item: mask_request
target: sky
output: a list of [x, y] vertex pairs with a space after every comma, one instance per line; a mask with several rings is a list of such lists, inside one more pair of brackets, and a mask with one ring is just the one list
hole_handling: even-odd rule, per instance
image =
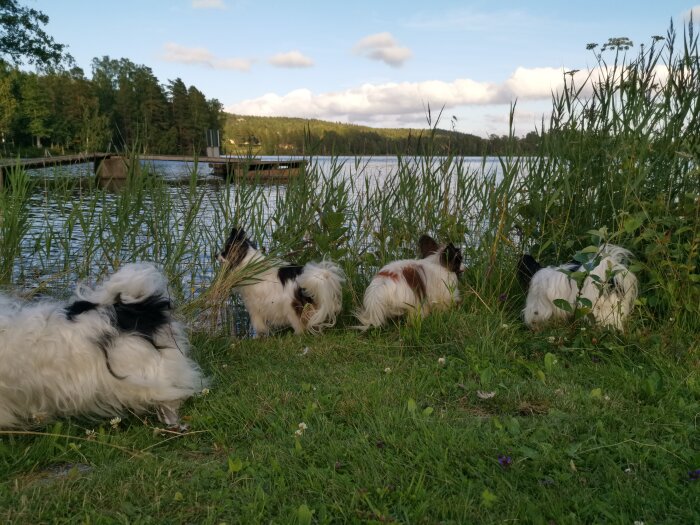
[[507, 134], [510, 107], [515, 101], [515, 133], [521, 136], [539, 127], [551, 108], [551, 92], [561, 86], [564, 71], [592, 68], [597, 64], [588, 43], [604, 44], [611, 36], [631, 38], [635, 55], [641, 44], [650, 45], [652, 35], [666, 35], [671, 19], [679, 30], [691, 11], [700, 21], [700, 4], [675, 0], [591, 0], [575, 2], [564, 0], [417, 1], [411, 0], [278, 1], [266, 0], [120, 0], [20, 0], [21, 4], [44, 12], [50, 19], [45, 30], [66, 48], [89, 78], [93, 57], [127, 58], [137, 64], [148, 66], [163, 85], [177, 78], [220, 101], [228, 112], [245, 115], [302, 117], [382, 127], [425, 127], [443, 111], [437, 126], [482, 136]]

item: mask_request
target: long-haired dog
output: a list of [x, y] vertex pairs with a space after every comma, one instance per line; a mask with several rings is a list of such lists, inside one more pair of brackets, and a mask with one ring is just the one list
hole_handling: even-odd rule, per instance
[[421, 258], [394, 261], [384, 266], [372, 279], [364, 294], [363, 307], [356, 315], [363, 330], [383, 325], [388, 319], [405, 315], [414, 312], [426, 317], [432, 310], [446, 309], [459, 302], [458, 277], [464, 270], [461, 251], [451, 243], [441, 246], [428, 235], [422, 235], [419, 240], [419, 251]]
[[[627, 265], [632, 256], [631, 252], [616, 245], [607, 244], [602, 246], [589, 262], [574, 261], [557, 266], [542, 267], [531, 255], [522, 255], [518, 263], [518, 277], [527, 291], [526, 303], [523, 312], [524, 323], [534, 330], [550, 320], [561, 320], [571, 317], [575, 309], [585, 300], [596, 323], [622, 330], [625, 319], [630, 315], [638, 292], [638, 284], [636, 276], [629, 270]], [[583, 271], [584, 278], [580, 288], [575, 280], [569, 274]], [[554, 303], [558, 298], [567, 302], [570, 308], [562, 309]]]
[[330, 261], [310, 262], [303, 266], [282, 264], [266, 258], [247, 237], [244, 230], [234, 227], [226, 241], [223, 249], [218, 255], [218, 261], [228, 265], [229, 270], [244, 272], [248, 269], [251, 274], [242, 284], [236, 287], [250, 316], [251, 323], [257, 336], [267, 335], [271, 329], [291, 326], [297, 335], [306, 332], [316, 333], [335, 324], [337, 315], [342, 309], [342, 285], [345, 281], [344, 273], [336, 263]]
[[182, 325], [173, 319], [166, 279], [156, 267], [147, 263], [127, 264], [97, 287], [78, 286], [74, 296], [68, 303], [45, 299], [29, 303], [0, 295], [0, 428], [23, 428], [64, 416], [114, 416], [128, 411], [143, 413], [154, 410], [161, 421], [169, 425], [178, 424], [178, 408], [182, 401], [201, 390], [206, 383], [199, 368], [188, 356], [189, 346]]

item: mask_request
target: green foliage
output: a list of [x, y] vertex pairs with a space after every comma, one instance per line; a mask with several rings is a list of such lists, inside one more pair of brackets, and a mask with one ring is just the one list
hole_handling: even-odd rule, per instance
[[16, 0], [0, 0], [0, 65], [2, 61], [2, 57], [6, 57], [16, 65], [26, 63], [44, 66], [58, 65], [64, 60], [72, 61], [70, 55], [64, 54], [65, 45], [56, 43], [51, 36], [46, 33], [42, 27], [49, 22], [49, 17], [40, 11], [19, 5]]
[[15, 267], [15, 261], [20, 257], [23, 240], [29, 229], [30, 223], [30, 216], [29, 201], [34, 185], [27, 173], [19, 165], [11, 168], [4, 173], [0, 173], [0, 284], [5, 284], [13, 281], [13, 271]]

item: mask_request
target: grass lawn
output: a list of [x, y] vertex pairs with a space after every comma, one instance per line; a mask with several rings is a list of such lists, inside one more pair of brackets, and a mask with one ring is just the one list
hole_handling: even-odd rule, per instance
[[627, 337], [588, 328], [558, 327], [536, 335], [524, 329], [516, 314], [493, 312], [467, 304], [459, 310], [430, 317], [420, 325], [401, 325], [363, 334], [337, 327], [320, 337], [297, 337], [286, 333], [259, 341], [194, 336], [195, 356], [214, 381], [209, 391], [187, 403], [183, 411], [190, 428], [184, 435], [159, 431], [155, 421], [129, 417], [120, 422], [72, 420], [36, 430], [42, 434], [0, 434], [0, 521], [11, 523], [505, 523], [700, 523], [700, 443], [700, 375], [697, 334], [681, 335], [668, 326], [652, 331], [636, 326]]

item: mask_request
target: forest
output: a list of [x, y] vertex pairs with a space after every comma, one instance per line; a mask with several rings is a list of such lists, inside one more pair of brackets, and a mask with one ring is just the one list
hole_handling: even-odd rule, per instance
[[88, 79], [81, 68], [44, 67], [35, 72], [24, 71], [0, 60], [0, 155], [21, 157], [87, 151], [119, 151], [136, 149], [140, 152], [171, 154], [202, 153], [205, 147], [206, 129], [220, 129], [224, 120], [222, 105], [217, 99], [209, 99], [194, 86], [188, 86], [179, 78], [161, 84], [150, 68], [123, 58], [117, 60], [106, 56], [92, 60], [92, 77]]

